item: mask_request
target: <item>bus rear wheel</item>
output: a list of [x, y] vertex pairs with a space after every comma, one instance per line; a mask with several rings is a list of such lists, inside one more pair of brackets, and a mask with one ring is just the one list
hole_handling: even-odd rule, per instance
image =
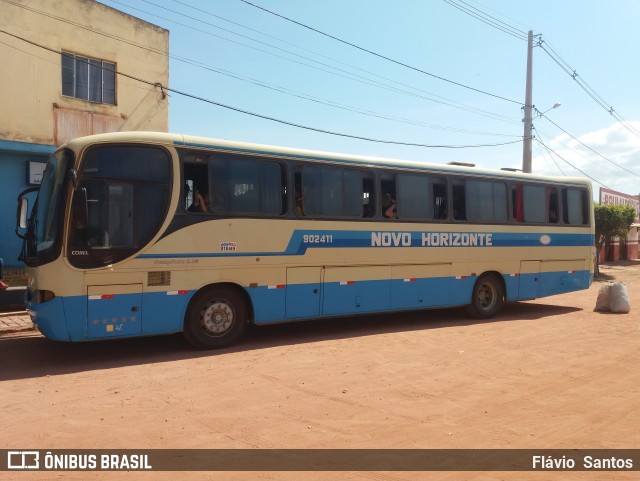
[[234, 289], [227, 287], [211, 287], [203, 290], [196, 294], [190, 305], [185, 319], [183, 333], [186, 339], [195, 347], [199, 349], [212, 349], [230, 346], [242, 337], [248, 324], [248, 312], [246, 302], [242, 295]]
[[504, 303], [505, 294], [503, 285], [501, 281], [495, 274], [488, 273], [480, 276], [475, 284], [472, 292], [471, 303], [465, 307], [465, 311], [472, 317], [479, 319], [487, 319], [493, 317], [502, 307]]

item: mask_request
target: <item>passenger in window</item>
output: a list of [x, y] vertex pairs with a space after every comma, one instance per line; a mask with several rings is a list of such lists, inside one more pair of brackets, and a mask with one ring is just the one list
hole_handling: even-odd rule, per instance
[[397, 207], [396, 200], [392, 198], [390, 198], [390, 204], [386, 208], [384, 211], [384, 217], [392, 219], [396, 219], [398, 218], [397, 213]]
[[196, 191], [193, 202], [188, 209], [189, 212], [208, 212], [209, 204], [209, 196], [207, 192], [203, 193]]
[[304, 216], [304, 212], [303, 208], [302, 197], [300, 190], [296, 189], [295, 198], [295, 212], [297, 216]]
[[294, 188], [295, 204], [295, 214], [300, 217], [305, 215], [304, 212], [302, 195], [302, 191], [300, 175], [299, 173], [296, 173]]

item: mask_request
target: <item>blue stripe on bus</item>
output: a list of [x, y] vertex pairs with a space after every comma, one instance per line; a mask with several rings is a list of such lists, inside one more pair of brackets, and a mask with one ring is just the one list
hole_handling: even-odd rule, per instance
[[309, 248], [373, 248], [396, 247], [400, 248], [485, 247], [564, 247], [593, 246], [596, 238], [591, 234], [524, 233], [436, 231], [345, 231], [323, 230], [295, 230], [286, 249], [279, 252], [239, 252], [231, 251], [225, 252], [149, 254], [137, 255], [138, 259], [235, 257], [258, 256], [303, 256]]
[[[264, 286], [246, 288], [253, 305], [255, 324], [267, 324], [306, 319], [378, 312], [398, 312], [409, 310], [458, 306], [468, 304], [477, 276], [457, 278], [450, 276], [433, 278], [368, 280], [349, 283], [332, 282], [309, 284], [292, 284], [275, 289]], [[173, 333], [181, 331], [188, 303], [196, 291], [182, 291], [186, 295], [170, 295], [166, 292], [141, 293], [142, 306], [133, 322], [130, 317], [126, 323], [137, 325], [137, 331], [106, 327], [120, 322], [119, 317], [132, 316], [131, 303], [132, 294], [117, 294], [105, 300], [89, 300], [87, 296], [57, 297], [50, 301], [28, 306], [36, 315], [34, 321], [45, 336], [53, 340], [76, 341]], [[545, 272], [515, 276], [504, 275], [508, 301], [531, 299], [589, 288], [592, 280], [590, 271], [580, 270], [569, 272]], [[87, 306], [90, 302], [106, 303], [97, 310]], [[97, 313], [103, 310], [105, 315], [98, 318]], [[97, 314], [92, 317], [87, 315], [91, 310]]]
[[[462, 278], [450, 277], [422, 278], [408, 280], [402, 279], [392, 279], [358, 281], [348, 284], [337, 282], [325, 282], [316, 295], [306, 295], [321, 284], [306, 284], [287, 285], [285, 289], [272, 290], [262, 286], [248, 289], [254, 309], [254, 323], [259, 324], [266, 324], [288, 321], [364, 313], [389, 312], [430, 308], [439, 308], [459, 306], [469, 304], [471, 299], [471, 293], [478, 276], [467, 276]], [[516, 276], [502, 275], [505, 283], [507, 301], [527, 300], [589, 288], [592, 281], [591, 273], [587, 270], [574, 271], [546, 272]]]

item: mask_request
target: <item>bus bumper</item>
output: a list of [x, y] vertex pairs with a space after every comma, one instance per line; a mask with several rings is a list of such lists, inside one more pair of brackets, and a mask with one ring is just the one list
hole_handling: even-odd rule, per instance
[[29, 314], [34, 325], [43, 335], [49, 339], [59, 341], [70, 341], [69, 331], [65, 321], [65, 316], [63, 302], [63, 298], [55, 298], [51, 300], [43, 303], [37, 303], [28, 302], [26, 307]]

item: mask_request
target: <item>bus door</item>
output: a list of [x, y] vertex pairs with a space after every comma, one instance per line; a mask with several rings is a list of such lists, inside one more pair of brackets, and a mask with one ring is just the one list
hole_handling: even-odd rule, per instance
[[519, 293], [518, 300], [534, 299], [539, 297], [541, 284], [540, 279], [540, 261], [521, 261], [520, 266], [519, 289]]
[[286, 315], [286, 319], [294, 319], [316, 317], [320, 315], [321, 285], [322, 267], [296, 267], [287, 269]]
[[87, 338], [106, 338], [132, 335], [141, 333], [142, 284], [117, 284], [115, 285], [91, 285], [87, 287], [88, 291], [87, 300]]

